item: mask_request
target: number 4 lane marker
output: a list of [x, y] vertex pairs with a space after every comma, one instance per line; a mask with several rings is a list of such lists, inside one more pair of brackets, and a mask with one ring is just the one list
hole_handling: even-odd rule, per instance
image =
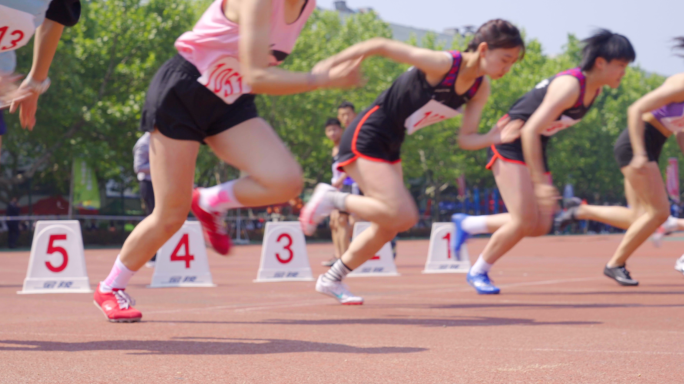
[[89, 280], [87, 275], [80, 223], [74, 220], [66, 220], [62, 221], [38, 221], [34, 232], [27, 276], [20, 294], [47, 293], [87, 293], [91, 292]]
[[171, 287], [215, 287], [209, 268], [205, 243], [204, 242], [200, 223], [196, 221], [186, 221], [180, 230], [167, 241], [158, 252], [155, 264], [155, 268], [150, 288]]

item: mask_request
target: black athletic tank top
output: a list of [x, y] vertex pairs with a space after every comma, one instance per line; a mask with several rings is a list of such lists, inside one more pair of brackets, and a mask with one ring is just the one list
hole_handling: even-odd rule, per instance
[[580, 94], [576, 103], [570, 108], [562, 112], [560, 116], [547, 128], [541, 133], [548, 141], [548, 137], [577, 123], [584, 117], [591, 107], [596, 97], [594, 98], [589, 106], [584, 106], [584, 100], [586, 85], [586, 77], [579, 68], [574, 68], [559, 73], [552, 77], [544, 80], [538, 84], [535, 88], [524, 95], [514, 103], [508, 113], [511, 120], [520, 119], [526, 122], [541, 104], [547, 92], [548, 87], [555, 78], [562, 76], [572, 76], [578, 79], [580, 86]]
[[472, 87], [464, 95], [458, 95], [455, 90], [456, 81], [462, 60], [462, 54], [457, 51], [444, 52], [452, 56], [452, 67], [440, 83], [433, 88], [426, 80], [425, 73], [413, 67], [397, 78], [389, 89], [382, 93], [373, 104], [381, 106], [387, 116], [398, 126], [403, 126], [411, 134], [422, 128], [456, 116], [461, 113], [461, 107], [474, 97], [484, 78], [477, 78]]

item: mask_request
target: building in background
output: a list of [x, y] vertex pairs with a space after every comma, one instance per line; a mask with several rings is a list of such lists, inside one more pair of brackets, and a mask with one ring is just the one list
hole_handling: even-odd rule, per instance
[[[433, 33], [436, 38], [437, 44], [443, 45], [446, 48], [450, 48], [453, 42], [455, 37], [463, 37], [474, 34], [476, 27], [471, 25], [459, 27], [449, 28], [441, 32], [422, 29], [412, 27], [388, 22], [395, 40], [403, 41], [407, 41], [413, 36], [415, 36], [419, 44], [428, 33]], [[334, 10], [338, 12], [343, 18], [358, 13], [365, 13], [373, 10], [369, 7], [360, 8], [355, 10], [348, 7], [345, 0], [339, 0], [334, 2]]]

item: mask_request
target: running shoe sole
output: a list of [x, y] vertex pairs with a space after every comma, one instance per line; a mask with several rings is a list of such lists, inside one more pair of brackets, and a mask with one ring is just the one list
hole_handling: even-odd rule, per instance
[[93, 301], [94, 305], [95, 305], [109, 322], [116, 323], [129, 323], [140, 322], [142, 317], [137, 318], [117, 319], [110, 319], [106, 314], [100, 305], [94, 300]]
[[332, 294], [318, 290], [317, 288], [316, 291], [316, 292], [333, 298], [338, 301], [341, 305], [363, 305], [364, 301], [363, 300], [360, 302], [350, 302], [344, 303], [340, 302], [338, 298], [333, 294]]

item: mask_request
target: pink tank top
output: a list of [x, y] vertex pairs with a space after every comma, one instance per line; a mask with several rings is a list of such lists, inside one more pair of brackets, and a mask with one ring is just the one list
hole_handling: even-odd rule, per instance
[[[227, 19], [223, 11], [223, 0], [215, 0], [205, 12], [192, 31], [186, 32], [177, 39], [175, 46], [181, 56], [194, 65], [202, 75], [198, 80], [229, 104], [235, 101], [240, 95], [251, 92], [250, 88], [242, 82], [242, 78], [240, 73], [238, 48], [239, 40], [239, 25]], [[301, 31], [316, 5], [316, 0], [307, 0], [298, 19], [290, 24], [285, 24], [285, 0], [272, 0], [272, 12], [270, 28], [271, 53], [270, 65], [274, 66], [282, 63], [291, 52]]]

